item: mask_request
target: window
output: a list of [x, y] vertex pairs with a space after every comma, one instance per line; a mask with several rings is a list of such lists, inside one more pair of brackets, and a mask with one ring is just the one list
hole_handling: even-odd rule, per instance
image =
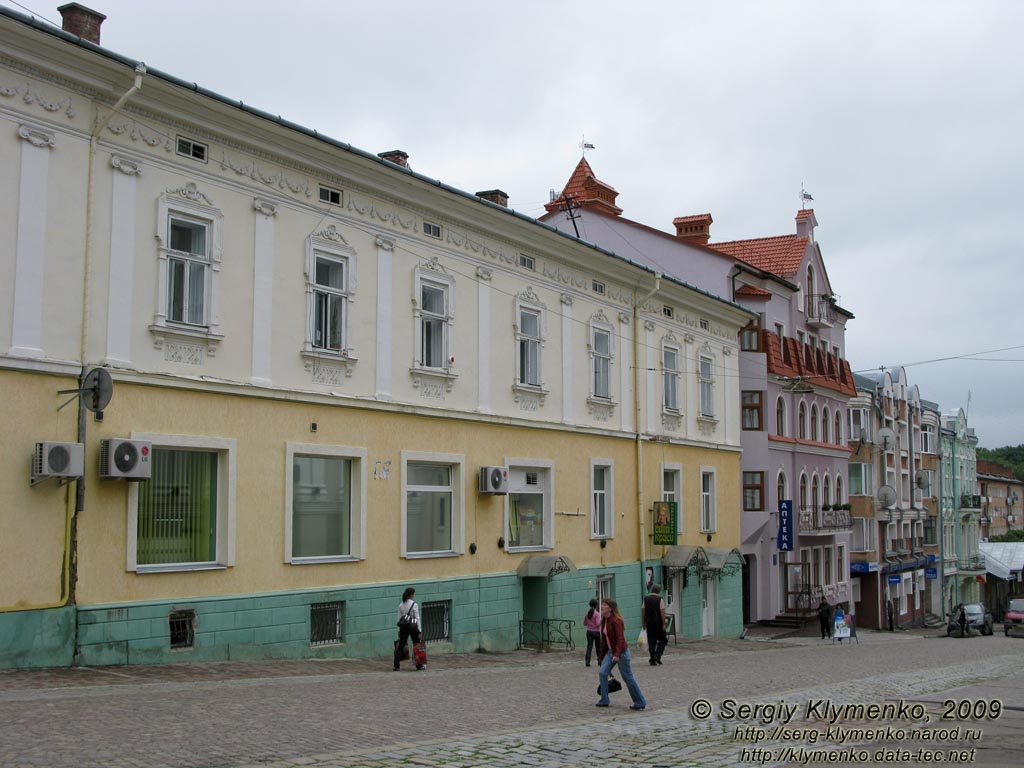
[[875, 520], [857, 517], [851, 518], [852, 532], [852, 545], [853, 551], [866, 552], [873, 552], [875, 549]]
[[835, 503], [840, 504], [844, 503], [842, 476], [837, 474], [835, 484]]
[[716, 532], [717, 524], [715, 484], [715, 472], [701, 468], [701, 532]]
[[198, 326], [206, 326], [207, 271], [209, 263], [209, 253], [207, 248], [209, 223], [172, 214], [169, 221], [170, 245], [168, 257], [167, 298], [167, 321]]
[[806, 335], [804, 331], [798, 329], [797, 334], [797, 340], [801, 348], [806, 344]]
[[315, 603], [310, 605], [310, 646], [316, 646], [331, 645], [341, 643], [343, 636], [342, 630], [343, 624], [343, 602], [331, 602], [329, 603]]
[[676, 520], [677, 534], [681, 534], [683, 530], [682, 489], [682, 465], [668, 464], [662, 464], [662, 486], [661, 501], [676, 502], [677, 516]]
[[832, 505], [831, 481], [829, 475], [824, 475], [822, 486], [823, 493], [822, 500], [823, 504]]
[[142, 433], [133, 433], [132, 438], [153, 442], [151, 478], [129, 486], [127, 568], [132, 571], [145, 572], [221, 568], [234, 565], [235, 499], [235, 440]]
[[805, 511], [809, 509], [808, 504], [808, 489], [807, 478], [805, 474], [801, 474], [799, 481], [799, 507], [800, 511]]
[[176, 154], [202, 162], [207, 162], [208, 148], [204, 144], [179, 136], [176, 143]]
[[811, 487], [811, 497], [810, 502], [815, 510], [819, 509], [821, 496], [820, 493], [820, 484], [818, 476], [816, 474], [812, 476]]
[[807, 417], [806, 404], [802, 401], [799, 406], [798, 417], [798, 435], [800, 439], [807, 439]]
[[321, 202], [325, 202], [334, 205], [341, 205], [341, 191], [320, 185], [319, 190], [319, 198]]
[[821, 442], [826, 443], [831, 443], [830, 429], [831, 425], [830, 423], [831, 419], [829, 410], [826, 406], [822, 411], [821, 422]]
[[922, 425], [920, 432], [921, 436], [921, 452], [925, 454], [935, 454], [935, 433], [934, 426], [930, 425]]
[[783, 501], [789, 499], [787, 478], [784, 472], [780, 471], [777, 477], [777, 502]]
[[519, 266], [529, 270], [534, 271], [535, 269], [535, 259], [532, 257], [524, 254], [520, 254], [518, 260]]
[[836, 549], [837, 555], [836, 561], [837, 559], [836, 583], [842, 583], [846, 581], [847, 568], [846, 561], [846, 546], [843, 544], [838, 544]]
[[663, 346], [663, 382], [664, 386], [663, 399], [663, 405], [666, 410], [673, 411], [679, 411], [678, 385], [679, 379], [679, 349], [672, 346]]
[[776, 409], [776, 432], [778, 436], [785, 436], [787, 431], [786, 428], [786, 408], [784, 398], [779, 396], [777, 400]]
[[447, 454], [424, 454], [407, 451], [402, 453], [402, 510], [401, 553], [403, 557], [417, 557], [462, 554], [464, 512], [462, 494], [464, 457]]
[[414, 309], [417, 358], [414, 362], [414, 370], [454, 378], [454, 374], [450, 369], [452, 364], [451, 351], [451, 335], [453, 324], [454, 303], [453, 299], [455, 282], [435, 258], [415, 271], [415, 305]]
[[359, 560], [365, 556], [366, 503], [365, 498], [365, 449], [315, 444], [287, 443], [286, 448], [286, 544], [285, 561], [294, 564]]
[[842, 421], [841, 412], [837, 410], [834, 417], [834, 432], [835, 444], [842, 445], [843, 441], [842, 432]]
[[713, 418], [715, 414], [714, 409], [714, 390], [713, 359], [701, 356], [699, 363], [700, 401], [700, 415], [707, 418]]
[[345, 349], [346, 313], [346, 261], [318, 252], [314, 257], [313, 324], [312, 346], [316, 349], [335, 352], [340, 352]]
[[741, 330], [740, 335], [740, 345], [741, 351], [760, 352], [760, 327], [757, 322], [753, 322]]
[[818, 441], [819, 437], [819, 430], [818, 409], [816, 405], [812, 405], [811, 410], [811, 424], [810, 439], [813, 441]]
[[764, 511], [764, 472], [743, 472], [743, 507], [744, 511]]
[[834, 584], [832, 571], [833, 567], [833, 548], [830, 546], [825, 546], [823, 550], [823, 564], [824, 570], [822, 583], [826, 585]]
[[592, 282], [592, 288], [593, 292], [599, 295], [605, 295], [606, 291], [606, 287], [604, 283], [600, 281], [594, 280]]
[[519, 320], [517, 332], [518, 344], [518, 371], [517, 382], [522, 385], [535, 386], [540, 386], [541, 336], [541, 313], [539, 309], [520, 306], [519, 311]]
[[762, 403], [763, 393], [759, 391], [742, 391], [742, 430], [763, 430], [763, 407]]
[[521, 459], [509, 459], [505, 462], [509, 467], [509, 493], [507, 497], [507, 549], [551, 549], [554, 540], [552, 499], [553, 467], [552, 462]]
[[775, 333], [778, 338], [780, 345], [784, 342], [785, 336], [785, 328], [783, 324], [779, 323], [775, 323], [774, 327], [775, 329]]
[[610, 461], [592, 460], [591, 465], [592, 486], [591, 491], [591, 538], [611, 538], [614, 534], [614, 503], [612, 466]]
[[670, 319], [674, 318], [674, 308], [668, 305], [663, 305], [662, 312], [663, 316]]
[[706, 331], [710, 329], [710, 325], [708, 319], [701, 318], [699, 321], [699, 328]]
[[850, 462], [848, 470], [849, 476], [849, 491], [851, 496], [857, 496], [872, 495], [874, 486], [873, 481], [873, 465], [865, 463], [854, 463]]
[[440, 225], [424, 221], [423, 224], [423, 231], [426, 236], [438, 239], [441, 239], [441, 229]]
[[591, 333], [592, 383], [592, 396], [599, 398], [610, 399], [610, 369], [612, 357], [611, 330], [603, 328], [593, 327]]
[[439, 643], [450, 642], [451, 638], [450, 630], [451, 622], [451, 600], [433, 601], [423, 603], [420, 610], [422, 641], [426, 643]]
[[870, 418], [870, 409], [866, 407], [852, 408], [848, 409], [849, 419], [849, 440], [855, 440], [870, 441], [871, 437]]
[[194, 633], [196, 617], [196, 613], [194, 609], [171, 611], [168, 617], [169, 643], [171, 649], [185, 649], [194, 647]]

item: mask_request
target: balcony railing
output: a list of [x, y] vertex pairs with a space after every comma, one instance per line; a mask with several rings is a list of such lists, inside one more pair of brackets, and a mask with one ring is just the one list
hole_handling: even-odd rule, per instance
[[851, 529], [851, 514], [849, 510], [841, 509], [831, 509], [827, 510], [816, 507], [804, 507], [800, 509], [799, 524], [799, 532], [803, 533], [828, 532], [846, 530]]
[[957, 563], [958, 570], [963, 571], [984, 571], [986, 568], [985, 556], [973, 556], [964, 558], [965, 557], [958, 558]]
[[961, 509], [981, 509], [981, 495], [962, 494], [961, 499]]
[[834, 325], [836, 321], [836, 313], [835, 304], [831, 296], [819, 295], [811, 295], [807, 297], [806, 311], [808, 323], [818, 327], [830, 327]]

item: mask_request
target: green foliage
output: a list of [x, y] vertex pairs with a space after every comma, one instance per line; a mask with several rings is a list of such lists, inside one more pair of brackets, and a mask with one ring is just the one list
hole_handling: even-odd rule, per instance
[[1003, 534], [989, 537], [989, 542], [1024, 542], [1024, 530], [1015, 529]]
[[978, 448], [977, 453], [978, 458], [998, 463], [1011, 468], [1015, 477], [1019, 480], [1024, 481], [1024, 444], [1016, 446], [1008, 446], [994, 449]]

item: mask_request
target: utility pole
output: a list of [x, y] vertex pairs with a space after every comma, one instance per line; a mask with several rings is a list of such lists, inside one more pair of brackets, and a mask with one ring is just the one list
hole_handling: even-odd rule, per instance
[[577, 212], [581, 207], [575, 195], [566, 195], [563, 198], [561, 211], [565, 212], [567, 218], [572, 222], [577, 240], [580, 236], [576, 220], [579, 216]]

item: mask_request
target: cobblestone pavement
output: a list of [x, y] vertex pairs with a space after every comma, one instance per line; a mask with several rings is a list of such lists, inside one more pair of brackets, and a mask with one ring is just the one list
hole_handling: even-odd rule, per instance
[[[662, 667], [650, 668], [637, 653], [633, 666], [651, 708], [631, 713], [626, 692], [614, 694], [610, 709], [596, 709], [596, 667], [584, 668], [581, 652], [437, 656], [424, 671], [390, 672], [390, 660], [301, 661], [0, 672], [0, 766], [59, 768], [63, 766], [179, 766], [183, 768], [291, 768], [305, 766], [380, 768], [402, 764], [450, 768], [593, 765], [610, 766], [773, 765], [830, 760], [825, 752], [849, 751], [847, 764], [874, 763], [918, 765], [917, 750], [976, 749], [973, 760], [928, 764], [1020, 765], [1024, 747], [1024, 642], [1000, 637], [944, 638], [934, 632], [880, 633], [862, 631], [860, 643], [837, 645], [811, 638], [756, 637], [670, 645]], [[931, 717], [927, 725], [896, 710], [883, 718], [844, 717], [832, 733], [807, 710], [807, 702], [882, 704], [901, 700]], [[738, 729], [780, 726], [781, 719], [727, 720], [727, 698], [742, 704], [783, 704], [797, 708], [786, 728], [800, 728], [799, 739]], [[939, 722], [949, 697], [959, 701], [1003, 701], [997, 720]], [[912, 728], [960, 727], [942, 742], [924, 741]], [[913, 759], [875, 760], [878, 749], [912, 749]], [[690, 711], [700, 698], [710, 701], [712, 717], [698, 721]], [[851, 730], [887, 726], [895, 729], [883, 734], [863, 734]], [[860, 748], [870, 749], [868, 760], [858, 759]], [[822, 749], [820, 756], [797, 751]]]

